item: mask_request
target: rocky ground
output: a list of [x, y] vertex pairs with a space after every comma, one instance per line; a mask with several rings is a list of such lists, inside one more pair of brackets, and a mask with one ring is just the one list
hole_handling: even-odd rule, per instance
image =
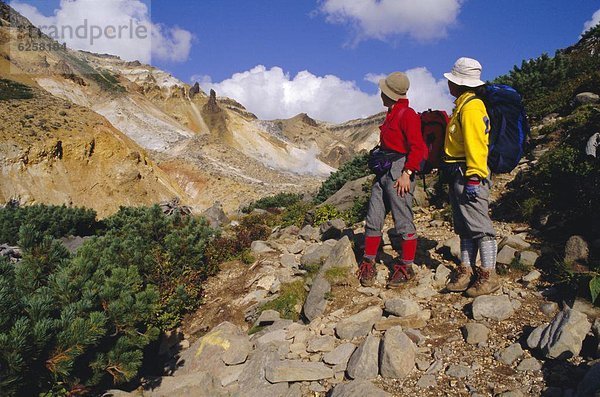
[[[395, 253], [387, 235], [380, 257], [377, 284], [371, 288], [360, 287], [355, 275], [362, 237], [361, 224], [349, 229], [340, 221], [333, 221], [317, 229], [308, 226], [300, 230], [294, 227], [275, 231], [267, 241], [253, 243], [252, 250], [259, 260], [250, 266], [232, 262], [224, 265], [219, 275], [207, 282], [205, 303], [179, 331], [163, 341], [162, 351], [174, 358], [165, 365], [166, 376], [150, 381], [133, 394], [148, 396], [397, 396], [418, 394], [424, 396], [586, 396], [600, 386], [599, 352], [600, 310], [582, 300], [568, 303], [534, 266], [542, 247], [526, 224], [496, 223], [499, 245], [499, 266], [507, 271], [502, 277], [503, 288], [495, 294], [474, 299], [443, 291], [448, 276], [456, 262], [458, 243], [447, 220], [447, 211], [426, 206], [418, 209], [415, 217], [420, 236], [415, 278], [400, 289], [386, 290], [387, 266]], [[267, 304], [297, 321], [282, 319], [279, 312], [264, 309]], [[521, 259], [520, 271], [514, 267], [515, 252]], [[304, 304], [294, 301], [307, 290]], [[498, 181], [499, 189], [511, 178]]]

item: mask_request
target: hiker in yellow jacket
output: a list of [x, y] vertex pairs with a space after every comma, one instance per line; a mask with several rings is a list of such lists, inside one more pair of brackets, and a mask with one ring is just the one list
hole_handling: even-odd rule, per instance
[[[456, 99], [452, 117], [447, 127], [444, 148], [444, 173], [450, 186], [449, 196], [452, 207], [455, 232], [460, 236], [461, 262], [447, 287], [448, 291], [459, 292], [466, 291], [467, 295], [472, 297], [492, 293], [501, 287], [495, 271], [496, 266], [497, 246], [494, 229], [488, 212], [491, 181], [487, 163], [490, 122], [485, 105], [478, 95], [484, 88], [484, 83], [481, 79], [481, 64], [472, 58], [459, 58], [450, 72], [443, 75], [447, 78], [450, 92]], [[481, 267], [475, 267], [478, 251], [481, 259]]]

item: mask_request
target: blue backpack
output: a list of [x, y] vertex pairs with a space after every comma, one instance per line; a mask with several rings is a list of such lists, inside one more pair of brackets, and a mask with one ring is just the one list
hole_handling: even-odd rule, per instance
[[507, 85], [486, 85], [486, 94], [483, 100], [490, 118], [491, 126], [489, 141], [488, 166], [492, 172], [497, 174], [511, 172], [518, 164], [524, 154], [527, 138], [530, 132], [530, 128], [520, 94], [514, 89]]

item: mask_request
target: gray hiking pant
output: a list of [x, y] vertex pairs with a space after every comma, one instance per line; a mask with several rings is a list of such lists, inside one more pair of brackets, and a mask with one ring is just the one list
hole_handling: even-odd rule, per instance
[[[416, 230], [413, 220], [413, 213], [412, 206], [416, 182], [412, 179], [411, 183], [410, 192], [401, 197], [397, 193], [394, 184], [401, 175], [405, 162], [406, 158], [401, 158], [393, 163], [391, 169], [383, 175], [376, 178], [373, 184], [370, 197], [366, 219], [365, 236], [381, 236], [386, 214], [391, 211], [395, 226], [391, 235], [396, 238], [400, 236], [404, 239], [417, 239]], [[410, 237], [407, 236], [413, 234], [415, 235]]]
[[488, 212], [491, 183], [491, 179], [485, 179], [480, 185], [480, 189], [476, 201], [469, 201], [464, 193], [465, 185], [465, 179], [461, 173], [453, 177], [453, 181], [450, 185], [449, 194], [453, 217], [454, 230], [461, 238], [470, 239], [478, 239], [485, 236], [495, 237], [495, 231]]

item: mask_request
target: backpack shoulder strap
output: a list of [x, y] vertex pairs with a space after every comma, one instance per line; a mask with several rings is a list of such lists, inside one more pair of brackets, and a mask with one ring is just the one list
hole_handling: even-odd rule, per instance
[[[470, 102], [476, 99], [480, 99], [484, 104], [485, 106], [485, 102], [483, 99], [476, 95], [473, 95], [465, 100], [463, 104], [461, 105], [460, 109], [457, 110], [457, 115], [460, 114], [464, 107]], [[460, 121], [460, 118], [459, 119]]]

